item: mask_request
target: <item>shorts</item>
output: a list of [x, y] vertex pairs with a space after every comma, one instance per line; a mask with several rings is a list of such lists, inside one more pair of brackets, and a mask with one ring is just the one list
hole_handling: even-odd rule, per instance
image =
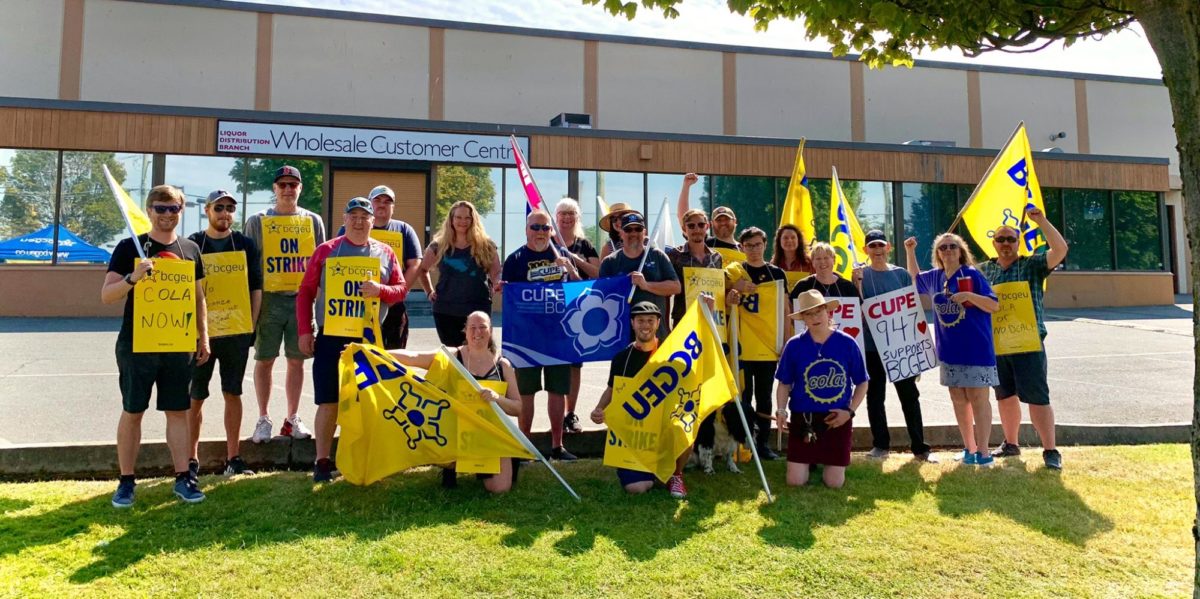
[[827, 412], [807, 413], [811, 420], [813, 430], [816, 434], [816, 440], [812, 442], [806, 441], [809, 426], [804, 417], [806, 413], [792, 412], [790, 421], [787, 454], [787, 462], [806, 464], [819, 464], [828, 466], [845, 467], [849, 465], [852, 445], [852, 429], [853, 419], [839, 427], [830, 429], [824, 422]]
[[193, 371], [189, 396], [194, 400], [206, 400], [209, 396], [209, 384], [216, 364], [219, 363], [220, 369], [221, 391], [230, 395], [241, 396], [243, 392], [243, 384], [249, 354], [251, 335], [236, 335], [210, 339], [210, 359], [203, 364], [193, 367]]
[[315, 405], [332, 404], [338, 403], [340, 388], [339, 382], [341, 354], [347, 344], [362, 342], [360, 337], [344, 337], [324, 335], [318, 332], [315, 339], [314, 357], [312, 367], [312, 376], [314, 388]]
[[997, 399], [1005, 399], [1016, 395], [1022, 403], [1045, 406], [1050, 404], [1047, 357], [1044, 351], [1040, 351], [1001, 356], [997, 356], [997, 367], [999, 383], [994, 388]]
[[128, 413], [139, 414], [148, 410], [151, 392], [157, 387], [156, 410], [161, 411], [180, 411], [189, 409], [191, 405], [188, 388], [192, 375], [192, 359], [194, 354], [179, 352], [133, 353], [132, 340], [118, 340], [115, 348], [116, 360], [118, 368], [123, 410]]
[[942, 363], [940, 367], [940, 382], [944, 387], [967, 388], [978, 388], [993, 387], [999, 384], [996, 366], [959, 365]]
[[275, 293], [263, 292], [259, 318], [256, 324], [255, 361], [270, 360], [278, 358], [280, 345], [284, 345], [284, 354], [287, 359], [298, 359], [303, 360], [308, 358], [299, 348], [296, 308], [296, 297]]
[[616, 473], [622, 487], [637, 483], [657, 481], [653, 473], [644, 472], [621, 468], [617, 468]]
[[518, 384], [519, 395], [532, 395], [542, 390], [555, 394], [566, 395], [570, 392], [570, 372], [571, 366], [567, 364], [561, 365], [514, 368]]

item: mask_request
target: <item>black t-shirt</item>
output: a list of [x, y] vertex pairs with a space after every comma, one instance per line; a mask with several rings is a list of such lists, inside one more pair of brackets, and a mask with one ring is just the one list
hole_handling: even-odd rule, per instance
[[746, 272], [752, 283], [757, 284], [767, 283], [779, 280], [786, 280], [786, 275], [784, 271], [774, 264], [766, 263], [762, 266], [752, 266], [747, 263], [743, 262], [742, 267]]
[[[438, 264], [439, 276], [436, 286], [437, 299], [432, 306], [432, 312], [457, 316], [466, 316], [474, 311], [481, 310], [490, 313], [492, 300], [491, 288], [488, 284], [488, 271], [475, 260], [469, 247], [460, 249], [451, 247]], [[437, 244], [431, 244], [429, 249], [436, 254], [438, 250]]]
[[740, 249], [737, 243], [726, 242], [715, 237], [711, 237], [706, 238], [705, 243], [708, 247], [730, 249], [740, 251]]
[[[565, 247], [568, 251], [579, 256], [585, 260], [593, 258], [599, 259], [599, 254], [593, 244], [588, 240], [578, 236], [573, 243]], [[582, 269], [578, 269], [581, 279], [586, 279], [590, 278]]]
[[814, 289], [818, 290], [824, 297], [846, 297], [855, 298], [859, 297], [858, 289], [854, 284], [838, 275], [836, 282], [830, 285], [826, 285], [818, 281], [814, 274], [799, 281], [790, 293], [790, 298], [795, 299], [802, 293], [809, 290]]
[[[204, 278], [204, 270], [199, 247], [191, 240], [184, 238], [178, 238], [170, 244], [162, 244], [150, 238], [148, 234], [138, 235], [138, 241], [148, 258], [157, 257], [160, 252], [171, 252], [181, 259], [194, 261], [196, 282]], [[107, 270], [123, 276], [131, 274], [140, 258], [131, 238], [125, 238], [114, 248]], [[132, 341], [133, 307], [133, 294], [128, 292], [125, 301], [122, 323], [118, 338], [119, 341]]]
[[256, 243], [250, 238], [239, 232], [233, 231], [229, 236], [222, 239], [215, 239], [207, 236], [204, 231], [191, 234], [188, 238], [199, 246], [201, 254], [207, 254], [236, 251], [242, 251], [246, 254], [248, 283], [250, 292], [262, 289], [262, 264]]
[[637, 374], [648, 362], [653, 353], [637, 349], [635, 344], [632, 343], [614, 357], [610, 364], [610, 371], [607, 383], [608, 387], [612, 389], [615, 376], [629, 377]]
[[[541, 251], [536, 251], [525, 245], [516, 250], [506, 258], [502, 270], [502, 280], [511, 283], [544, 282], [553, 282], [566, 280], [566, 273], [562, 267], [556, 264], [556, 252], [549, 247]], [[559, 256], [565, 249], [558, 246]]]

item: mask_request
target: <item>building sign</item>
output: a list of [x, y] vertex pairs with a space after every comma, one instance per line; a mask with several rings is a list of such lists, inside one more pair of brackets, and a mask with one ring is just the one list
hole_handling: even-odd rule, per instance
[[[515, 164], [508, 136], [460, 134], [312, 126], [226, 121], [218, 121], [217, 151], [221, 153], [356, 158], [485, 164], [510, 167]], [[529, 155], [528, 137], [518, 137], [517, 142], [524, 154]]]

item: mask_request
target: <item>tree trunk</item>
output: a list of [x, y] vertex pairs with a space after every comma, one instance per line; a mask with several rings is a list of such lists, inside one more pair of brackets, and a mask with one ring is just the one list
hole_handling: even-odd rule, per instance
[[1193, 381], [1193, 416], [1191, 432], [1191, 451], [1193, 463], [1193, 482], [1197, 504], [1197, 514], [1193, 529], [1193, 536], [1196, 546], [1193, 597], [1200, 599], [1200, 481], [1200, 191], [1200, 4], [1195, 0], [1144, 0], [1134, 11], [1159, 59], [1172, 107], [1180, 163], [1185, 221], [1191, 258], [1190, 276], [1193, 299], [1193, 334], [1195, 370]]

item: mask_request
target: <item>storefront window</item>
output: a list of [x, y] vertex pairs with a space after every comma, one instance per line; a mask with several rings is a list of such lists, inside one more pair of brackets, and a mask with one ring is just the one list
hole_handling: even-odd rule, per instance
[[208, 225], [204, 204], [210, 192], [220, 189], [228, 191], [238, 200], [237, 212], [234, 222], [234, 230], [241, 230], [247, 216], [270, 206], [253, 206], [247, 201], [246, 186], [239, 182], [244, 181], [246, 158], [175, 155], [167, 155], [165, 159], [165, 182], [182, 190], [188, 202], [177, 233], [185, 238], [195, 232], [205, 230]]
[[1071, 246], [1065, 265], [1066, 270], [1113, 270], [1112, 234], [1112, 217], [1109, 192], [1102, 190], [1065, 189], [1063, 193], [1063, 205], [1065, 225], [1064, 233]]
[[1121, 270], [1163, 270], [1161, 226], [1158, 194], [1151, 192], [1114, 192], [1113, 201], [1116, 226], [1117, 268]]
[[[0, 242], [28, 235], [54, 225], [55, 193], [58, 153], [54, 151], [0, 149]], [[46, 236], [37, 236], [38, 240], [50, 238], [49, 245], [37, 240], [30, 242], [40, 247], [13, 248], [0, 254], [0, 262], [10, 263], [15, 261], [32, 260], [40, 262], [49, 262], [52, 256], [53, 232], [51, 228]]]
[[126, 225], [104, 176], [102, 167], [106, 166], [135, 202], [144, 207], [145, 198], [152, 187], [152, 156], [148, 154], [63, 152], [63, 163], [61, 209], [59, 223], [88, 243], [111, 251], [119, 241], [128, 235]]
[[441, 230], [450, 206], [461, 200], [470, 201], [480, 213], [486, 233], [499, 247], [503, 233], [503, 213], [502, 208], [505, 170], [501, 168], [473, 167], [453, 165], [441, 165], [437, 167], [437, 187], [434, 205], [434, 213], [431, 217], [431, 232], [430, 241]]
[[[501, 260], [526, 243], [525, 229], [527, 198], [521, 181], [515, 169], [505, 169], [504, 233]], [[552, 211], [558, 200], [568, 195], [568, 170], [531, 169], [532, 176], [536, 182], [547, 211]]]
[[[647, 174], [647, 202], [653, 215], [650, 220], [657, 218], [656, 210], [659, 210], [664, 198], [667, 202], [667, 211], [671, 221], [668, 225], [673, 227], [672, 234], [677, 243], [683, 243], [683, 233], [677, 222], [677, 204], [684, 177], [683, 175], [663, 174]], [[711, 209], [705, 205], [705, 190], [708, 189], [710, 177], [702, 175], [689, 191], [688, 204], [689, 208], [701, 209], [708, 213]]]
[[778, 223], [778, 217], [775, 208], [775, 177], [712, 176], [711, 192], [705, 189], [706, 194], [711, 193], [711, 200], [705, 199], [710, 209], [720, 206], [727, 206], [733, 210], [738, 220], [737, 234], [752, 225], [766, 231], [768, 248], [773, 242], [774, 233]]
[[[936, 236], [948, 230], [958, 212], [959, 204], [958, 193], [955, 185], [927, 183], [902, 183], [902, 204], [904, 231], [902, 235], [897, 235], [897, 245], [902, 244], [904, 239], [911, 236], [916, 238], [918, 243], [916, 254], [920, 269], [931, 268], [932, 245]], [[962, 226], [960, 234], [969, 236]]]
[[[645, 175], [641, 173], [578, 171], [579, 191], [582, 201], [594, 203], [597, 196], [601, 197], [608, 207], [618, 203], [624, 203], [645, 214], [646, 207], [645, 190]], [[599, 248], [606, 238], [595, 221], [585, 221], [585, 230], [596, 235], [590, 239]]]
[[[274, 205], [273, 189], [274, 175], [277, 169], [285, 165], [291, 165], [301, 172], [303, 185], [298, 205], [306, 209], [323, 215], [324, 162], [319, 160], [263, 158], [250, 158], [243, 164], [232, 165], [227, 175], [231, 179], [238, 180], [240, 186], [237, 191], [243, 192], [248, 196], [246, 209], [249, 215]], [[244, 171], [245, 175], [239, 176], [236, 171]]]

